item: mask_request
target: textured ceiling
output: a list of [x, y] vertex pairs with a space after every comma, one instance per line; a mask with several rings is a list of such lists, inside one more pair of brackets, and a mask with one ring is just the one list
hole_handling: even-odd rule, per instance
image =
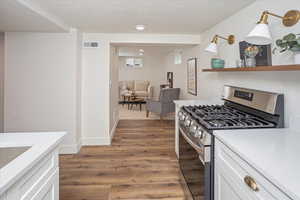
[[[41, 32], [62, 32], [66, 30], [57, 24], [35, 11], [16, 0], [0, 0], [0, 31], [7, 32], [12, 31], [29, 31], [36, 32], [34, 31]], [[41, 10], [36, 10], [39, 11]]]
[[56, 16], [69, 25], [85, 32], [100, 32], [123, 33], [129, 33], [136, 32], [135, 27], [136, 24], [142, 24], [146, 25], [145, 33], [163, 33], [186, 34], [198, 34], [219, 22], [223, 19], [233, 14], [256, 0], [23, 0], [26, 2], [37, 4], [46, 11]]

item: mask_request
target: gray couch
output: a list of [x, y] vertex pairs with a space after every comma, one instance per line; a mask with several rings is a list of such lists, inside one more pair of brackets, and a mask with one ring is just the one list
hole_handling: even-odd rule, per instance
[[179, 99], [180, 92], [180, 88], [169, 88], [165, 89], [161, 89], [160, 93], [159, 100], [150, 100], [150, 99], [146, 101], [146, 115], [148, 118], [150, 112], [156, 113], [160, 115], [160, 119], [161, 118], [167, 114], [170, 113], [175, 112], [175, 105], [173, 101]]

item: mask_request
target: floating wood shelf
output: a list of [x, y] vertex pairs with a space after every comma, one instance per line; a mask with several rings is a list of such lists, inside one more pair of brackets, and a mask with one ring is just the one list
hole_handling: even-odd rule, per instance
[[253, 71], [300, 71], [300, 65], [277, 65], [275, 66], [266, 66], [250, 67], [234, 68], [230, 68], [212, 69], [204, 69], [201, 71], [206, 72], [236, 72]]

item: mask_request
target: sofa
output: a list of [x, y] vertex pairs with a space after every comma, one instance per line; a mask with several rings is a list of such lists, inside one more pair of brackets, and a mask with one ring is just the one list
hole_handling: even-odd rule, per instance
[[137, 98], [144, 98], [145, 100], [148, 99], [152, 98], [153, 94], [153, 86], [151, 86], [149, 81], [143, 80], [129, 80], [125, 81], [119, 81], [119, 97], [120, 101], [121, 101], [125, 100], [123, 99], [124, 95], [126, 95], [134, 93]]

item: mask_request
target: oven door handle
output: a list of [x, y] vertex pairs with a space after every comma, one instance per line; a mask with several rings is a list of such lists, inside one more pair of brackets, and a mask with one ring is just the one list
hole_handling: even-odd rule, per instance
[[199, 159], [203, 164], [204, 166], [205, 164], [205, 149], [204, 145], [203, 148], [202, 148], [195, 144], [194, 143], [183, 131], [184, 130], [180, 129], [180, 132], [186, 141], [197, 151], [199, 155]]

